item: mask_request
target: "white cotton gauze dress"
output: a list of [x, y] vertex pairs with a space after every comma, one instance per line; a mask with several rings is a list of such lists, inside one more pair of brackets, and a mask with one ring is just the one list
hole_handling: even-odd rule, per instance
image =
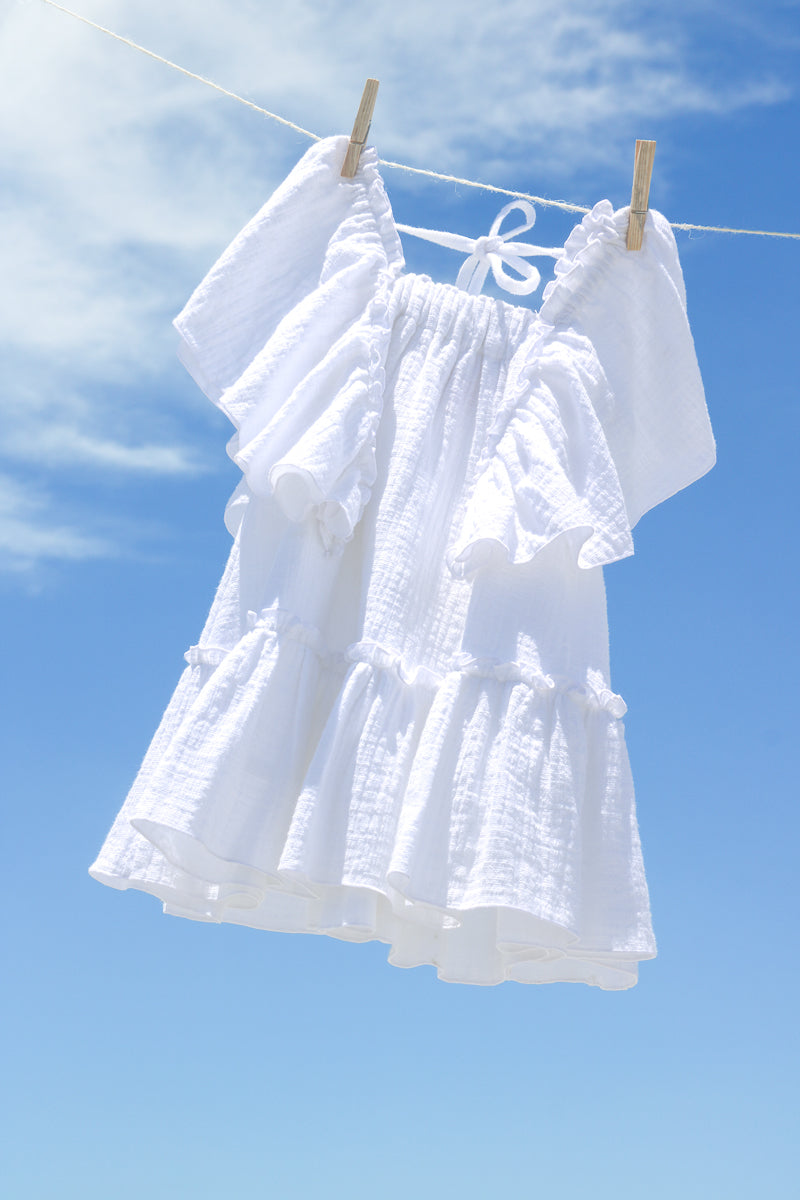
[[603, 566], [633, 553], [631, 530], [644, 512], [705, 473], [714, 463], [714, 446], [689, 327], [675, 241], [665, 218], [650, 212], [641, 252], [626, 251], [627, 212], [599, 203], [570, 234], [538, 312], [405, 273], [398, 233], [372, 148], [365, 149], [355, 179], [339, 178], [347, 138], [316, 143], [212, 269], [176, 321], [186, 368], [237, 428], [229, 450], [244, 475], [225, 512], [234, 547], [207, 620], [132, 789], [90, 873], [106, 885], [150, 891], [172, 915], [387, 943], [396, 966], [434, 965], [442, 979], [470, 983], [578, 981], [618, 990], [636, 983], [638, 961], [655, 953], [623, 726], [624, 701], [610, 689]]

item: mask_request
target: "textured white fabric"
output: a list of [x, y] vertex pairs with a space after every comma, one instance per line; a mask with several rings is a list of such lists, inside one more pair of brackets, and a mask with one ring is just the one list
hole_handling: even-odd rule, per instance
[[602, 565], [633, 553], [631, 530], [642, 513], [709, 470], [715, 452], [692, 342], [674, 239], [665, 219], [651, 211], [641, 252], [626, 251], [627, 213], [600, 202], [570, 235], [538, 313], [404, 273], [400, 242], [372, 149], [365, 150], [355, 180], [339, 178], [346, 138], [316, 144], [216, 264], [177, 319], [185, 365], [237, 428], [229, 450], [244, 476], [225, 514], [235, 543], [211, 612], [124, 807], [91, 871], [103, 883], [151, 891], [169, 912], [200, 919], [388, 942], [396, 965], [434, 964], [443, 979], [473, 983], [579, 981], [614, 989], [635, 984], [638, 962], [655, 954], [623, 727], [624, 702], [611, 689]]

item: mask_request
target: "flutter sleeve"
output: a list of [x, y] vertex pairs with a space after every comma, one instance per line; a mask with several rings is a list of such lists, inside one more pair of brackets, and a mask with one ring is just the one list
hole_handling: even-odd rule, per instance
[[558, 537], [571, 537], [579, 567], [589, 568], [614, 562], [633, 553], [632, 529], [646, 511], [703, 475], [715, 462], [715, 448], [686, 309], [685, 291], [674, 238], [668, 222], [655, 211], [648, 215], [642, 251], [626, 250], [627, 209], [614, 212], [606, 200], [593, 209], [569, 237], [528, 338], [511, 363], [505, 402], [495, 421], [458, 539], [447, 552], [451, 571], [462, 578], [497, 563], [527, 563]]
[[402, 267], [402, 253], [372, 149], [366, 149], [354, 180], [339, 177], [348, 139], [337, 137], [317, 142], [219, 259], [176, 319], [182, 361], [205, 394], [227, 415], [237, 430], [228, 448], [254, 495], [273, 495], [291, 520], [303, 520], [313, 509], [328, 549], [350, 538], [375, 480], [374, 440], [383, 398], [383, 361], [388, 333], [385, 298], [389, 283]]

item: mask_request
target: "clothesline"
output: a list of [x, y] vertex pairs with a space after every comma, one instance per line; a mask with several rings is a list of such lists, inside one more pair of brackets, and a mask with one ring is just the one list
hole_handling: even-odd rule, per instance
[[[285, 118], [264, 108], [205, 77], [195, 73], [131, 40], [51, 0], [41, 0], [46, 4], [62, 12], [194, 80], [199, 82], [314, 141], [323, 140], [320, 136]], [[514, 198], [530, 201], [540, 205], [573, 212], [588, 213], [590, 208], [563, 201], [550, 199], [485, 183], [392, 161], [379, 159], [381, 166]], [[764, 236], [800, 240], [800, 233], [745, 229], [698, 224], [671, 222], [671, 228], [685, 231], [716, 232], [737, 235]]]

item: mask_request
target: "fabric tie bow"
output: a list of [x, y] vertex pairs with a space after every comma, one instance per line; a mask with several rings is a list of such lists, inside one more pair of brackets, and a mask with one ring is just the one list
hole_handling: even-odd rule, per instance
[[[564, 251], [509, 240], [533, 227], [536, 216], [535, 210], [529, 202], [520, 199], [510, 202], [501, 209], [492, 224], [489, 234], [473, 239], [449, 232], [416, 228], [398, 224], [397, 229], [469, 255], [459, 271], [455, 286], [473, 295], [480, 293], [490, 269], [498, 286], [507, 292], [518, 295], [529, 295], [540, 285], [541, 275], [537, 268], [526, 260], [534, 256], [559, 257]], [[523, 223], [503, 233], [499, 230], [506, 217], [515, 210], [521, 210], [525, 219]], [[510, 275], [504, 267], [507, 263], [521, 278]]]

